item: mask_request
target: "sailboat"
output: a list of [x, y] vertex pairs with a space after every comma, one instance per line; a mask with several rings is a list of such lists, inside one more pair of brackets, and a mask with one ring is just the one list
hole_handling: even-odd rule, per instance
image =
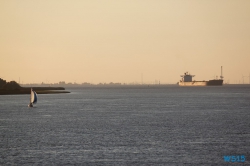
[[29, 103], [28, 107], [33, 107], [33, 104], [37, 103], [37, 93], [34, 91], [33, 90], [31, 87], [31, 92], [30, 101], [30, 105]]

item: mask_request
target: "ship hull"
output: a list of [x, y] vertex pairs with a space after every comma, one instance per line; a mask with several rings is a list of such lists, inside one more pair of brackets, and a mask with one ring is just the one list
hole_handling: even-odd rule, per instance
[[223, 84], [223, 80], [210, 80], [208, 81], [199, 81], [185, 82], [181, 81], [179, 82], [179, 86], [221, 86]]
[[208, 86], [221, 86], [223, 84], [223, 80], [209, 80], [207, 83]]

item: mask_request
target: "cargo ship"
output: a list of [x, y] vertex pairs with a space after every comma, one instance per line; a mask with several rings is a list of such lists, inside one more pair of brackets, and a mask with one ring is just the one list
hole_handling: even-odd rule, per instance
[[192, 78], [196, 75], [191, 75], [190, 73], [186, 72], [185, 71], [184, 75], [181, 75], [182, 79], [178, 82], [179, 86], [221, 86], [223, 83], [222, 69], [222, 65], [221, 68], [221, 74], [220, 79], [216, 79], [205, 81], [206, 80], [202, 81], [192, 81]]

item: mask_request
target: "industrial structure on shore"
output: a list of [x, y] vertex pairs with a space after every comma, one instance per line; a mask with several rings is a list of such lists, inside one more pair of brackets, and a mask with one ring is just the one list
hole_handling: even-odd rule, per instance
[[178, 82], [179, 86], [221, 86], [223, 83], [222, 69], [222, 65], [221, 67], [221, 74], [220, 79], [215, 79], [207, 81], [192, 81], [192, 77], [196, 76], [194, 75], [189, 74], [191, 73], [185, 72], [184, 75], [181, 75], [182, 79]]

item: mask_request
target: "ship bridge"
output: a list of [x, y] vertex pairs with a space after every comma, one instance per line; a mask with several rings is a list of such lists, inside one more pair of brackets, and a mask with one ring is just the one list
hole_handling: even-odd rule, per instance
[[184, 75], [181, 75], [182, 79], [182, 82], [192, 82], [192, 77], [196, 76], [194, 75], [189, 74], [191, 73], [185, 72]]

